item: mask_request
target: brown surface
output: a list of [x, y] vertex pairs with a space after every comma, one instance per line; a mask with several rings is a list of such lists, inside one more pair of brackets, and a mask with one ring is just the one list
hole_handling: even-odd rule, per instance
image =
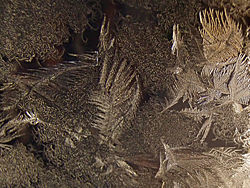
[[[199, 122], [192, 116], [186, 115], [180, 111], [188, 106], [188, 100], [183, 102], [181, 98], [176, 105], [162, 113], [167, 101], [176, 97], [171, 88], [178, 77], [174, 73], [178, 67], [184, 71], [182, 75], [188, 74], [190, 69], [196, 73], [201, 80], [201, 69], [204, 64], [205, 59], [202, 49], [202, 39], [198, 30], [201, 26], [199, 20], [198, 13], [209, 5], [220, 10], [223, 6], [216, 1], [182, 0], [122, 0], [118, 1], [106, 0], [101, 2], [93, 0], [87, 1], [64, 1], [60, 4], [55, 3], [50, 7], [51, 1], [36, 1], [35, 5], [30, 2], [24, 5], [10, 0], [3, 0], [0, 6], [3, 18], [1, 24], [0, 43], [0, 89], [8, 83], [16, 83], [11, 87], [0, 91], [0, 144], [9, 145], [13, 146], [10, 150], [2, 149], [0, 145], [0, 187], [144, 187], [161, 187], [163, 181], [154, 177], [160, 165], [160, 152], [164, 153], [161, 137], [171, 147], [189, 147], [198, 152], [206, 150], [210, 147], [226, 146], [236, 146], [234, 142], [234, 132], [237, 127], [241, 134], [246, 130], [249, 122], [247, 111], [236, 115], [231, 104], [222, 106], [215, 109], [208, 105], [203, 108], [212, 109], [216, 114], [213, 125], [203, 145], [196, 137], [205, 119]], [[89, 104], [90, 95], [100, 90], [99, 79], [106, 54], [110, 62], [126, 59], [138, 77], [142, 94], [132, 118], [125, 119], [122, 128], [117, 130], [117, 140], [111, 143], [102, 138], [107, 136], [93, 126], [93, 121], [98, 111], [93, 104]], [[111, 37], [115, 38], [114, 50], [99, 52], [99, 62], [87, 59], [82, 53], [90, 54], [89, 50], [99, 49], [97, 45], [103, 14], [107, 16], [107, 20], [111, 23], [110, 29]], [[17, 113], [27, 111], [33, 111], [41, 121], [38, 125], [30, 125], [21, 130], [22, 136], [16, 139], [15, 132], [2, 131], [12, 119], [18, 118]], [[179, 24], [181, 35], [185, 44], [178, 58], [171, 54], [173, 24]], [[234, 9], [231, 1], [225, 5], [232, 17], [244, 25], [249, 16], [242, 11], [246, 6], [244, 1], [236, 1], [242, 5]], [[1, 143], [1, 136], [11, 133], [14, 139]], [[19, 16], [22, 12], [22, 6], [29, 16]], [[24, 36], [18, 39], [19, 29]], [[69, 60], [75, 60], [77, 64], [70, 64]], [[105, 90], [108, 94], [112, 96], [112, 91]], [[78, 53], [73, 57], [67, 53]], [[206, 85], [208, 81], [204, 79], [202, 84]], [[48, 21], [43, 23], [44, 15]], [[34, 14], [38, 17], [35, 23]], [[45, 39], [38, 40], [38, 36]], [[90, 40], [82, 41], [86, 37]], [[193, 101], [197, 96], [192, 96]], [[229, 9], [230, 3], [233, 8]], [[52, 12], [56, 11], [57, 15]]]

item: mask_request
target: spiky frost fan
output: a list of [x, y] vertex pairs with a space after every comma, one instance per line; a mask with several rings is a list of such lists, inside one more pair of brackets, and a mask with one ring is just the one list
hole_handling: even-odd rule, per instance
[[227, 60], [232, 57], [237, 57], [238, 53], [242, 52], [243, 44], [243, 36], [242, 32], [241, 25], [230, 18], [226, 11], [222, 12], [218, 11], [214, 11], [213, 9], [208, 9], [210, 10], [205, 10], [200, 12], [200, 21], [202, 25], [202, 29], [199, 30], [203, 39], [203, 46], [204, 54], [210, 65], [211, 64], [215, 64], [219, 62], [223, 62]]
[[110, 32], [110, 23], [106, 20], [105, 16], [102, 26], [100, 36], [100, 48], [99, 50], [102, 57], [102, 69], [99, 82], [100, 89], [98, 91], [94, 92], [89, 102], [96, 106], [97, 110], [93, 124], [93, 126], [100, 130], [101, 135], [104, 140], [111, 140], [116, 141], [120, 134], [123, 128], [129, 124], [129, 120], [133, 119], [134, 116], [141, 98], [141, 90], [139, 82], [139, 76], [136, 71], [127, 60], [122, 58], [123, 57], [119, 54], [119, 50], [116, 46], [115, 39]]

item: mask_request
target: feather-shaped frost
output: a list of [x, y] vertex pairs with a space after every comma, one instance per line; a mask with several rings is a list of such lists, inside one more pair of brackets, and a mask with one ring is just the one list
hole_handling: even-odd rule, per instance
[[212, 76], [213, 82], [212, 87], [207, 90], [203, 96], [203, 100], [207, 103], [215, 100], [222, 105], [228, 104], [229, 103], [233, 103], [234, 108], [236, 113], [240, 113], [243, 110], [242, 105], [249, 105], [250, 95], [250, 83], [249, 68], [250, 62], [249, 57], [243, 54], [239, 54], [238, 56], [229, 60], [227, 60], [231, 63], [220, 68], [216, 68], [212, 70]]
[[174, 84], [173, 84], [171, 89], [174, 97], [173, 98], [170, 102], [167, 103], [162, 112], [163, 113], [164, 112], [179, 102], [179, 101], [182, 97], [182, 102], [188, 101], [189, 104], [192, 108], [192, 102], [195, 97], [200, 93], [204, 92], [205, 90], [205, 88], [199, 77], [196, 72], [192, 70], [188, 70], [187, 72], [180, 75], [177, 75], [177, 77]]
[[33, 94], [38, 95], [44, 99], [53, 103], [57, 96], [63, 91], [69, 90], [73, 86], [77, 84], [81, 77], [84, 77], [83, 70], [87, 70], [90, 67], [96, 66], [87, 62], [74, 61], [64, 62], [56, 66], [47, 68], [43, 67], [36, 69], [27, 69], [24, 71], [17, 71], [13, 76], [9, 76], [2, 88], [3, 94], [2, 92], [3, 101], [1, 107], [3, 110], [16, 108], [16, 105], [21, 101], [28, 98]]
[[229, 83], [229, 85], [230, 99], [236, 104], [248, 105], [250, 98], [250, 76], [248, 71], [250, 62], [250, 58], [249, 57], [244, 55], [245, 54], [240, 54], [237, 59], [235, 66], [235, 69], [233, 73], [232, 78]]
[[[102, 134], [110, 138], [115, 139], [119, 134], [119, 133], [126, 123], [124, 122], [133, 118], [140, 100], [141, 95], [141, 91], [139, 83], [138, 76], [132, 66], [128, 64], [126, 60], [120, 61], [122, 62], [116, 61], [112, 66], [110, 72], [103, 70], [100, 80], [101, 90], [93, 94], [91, 98], [90, 102], [96, 106], [98, 110], [94, 123], [94, 126], [100, 130]], [[104, 70], [108, 66], [103, 65]], [[105, 78], [104, 80], [101, 78]], [[102, 75], [107, 74], [108, 75]]]
[[214, 65], [220, 62], [224, 62], [230, 58], [235, 57], [242, 51], [243, 45], [243, 37], [241, 28], [240, 24], [236, 23], [227, 13], [225, 9], [225, 12], [215, 11], [212, 9], [208, 9], [210, 10], [205, 10], [200, 12], [200, 21], [202, 25], [202, 29], [200, 29], [200, 33], [203, 39], [203, 46], [204, 54], [209, 63], [210, 64]]
[[100, 43], [99, 50], [101, 55], [102, 63], [102, 68], [99, 82], [100, 90], [95, 92], [90, 98], [90, 102], [96, 106], [98, 112], [95, 115], [93, 126], [100, 130], [102, 136], [104, 140], [116, 140], [116, 141], [125, 125], [128, 125], [128, 121], [132, 119], [136, 113], [137, 107], [140, 101], [141, 95], [141, 90], [139, 82], [139, 77], [136, 71], [126, 59], [122, 59], [119, 54], [119, 51], [116, 47], [115, 42], [115, 38], [111, 36], [110, 29], [110, 25], [105, 16], [103, 22], [101, 29], [100, 36]]
[[210, 74], [212, 75], [212, 83], [211, 83], [209, 88], [207, 88], [207, 90], [202, 96], [199, 100], [199, 104], [206, 104], [215, 100], [219, 100], [223, 94], [226, 95], [230, 94], [229, 93], [228, 84], [235, 67], [235, 64], [228, 64], [230, 65], [226, 65], [221, 68], [218, 67], [212, 70]]
[[222, 68], [221, 69], [217, 68], [213, 71], [213, 81], [214, 89], [222, 94], [229, 94], [229, 91], [227, 85], [231, 75], [234, 69], [234, 65], [227, 65], [229, 66], [225, 66]]
[[[160, 165], [159, 170], [155, 176], [163, 181], [162, 187], [173, 187], [178, 184], [178, 187], [201, 187], [205, 188], [218, 187], [234, 187], [243, 183], [240, 179], [246, 178], [237, 172], [240, 170], [238, 169], [245, 168], [244, 161], [244, 157], [240, 154], [233, 148], [215, 148], [208, 152], [195, 152], [188, 148], [170, 148], [167, 144], [163, 142], [165, 152], [165, 156], [163, 155], [160, 156]], [[240, 176], [236, 177], [237, 173], [239, 175]], [[231, 178], [235, 176], [234, 180]], [[234, 184], [237, 182], [239, 184]]]

